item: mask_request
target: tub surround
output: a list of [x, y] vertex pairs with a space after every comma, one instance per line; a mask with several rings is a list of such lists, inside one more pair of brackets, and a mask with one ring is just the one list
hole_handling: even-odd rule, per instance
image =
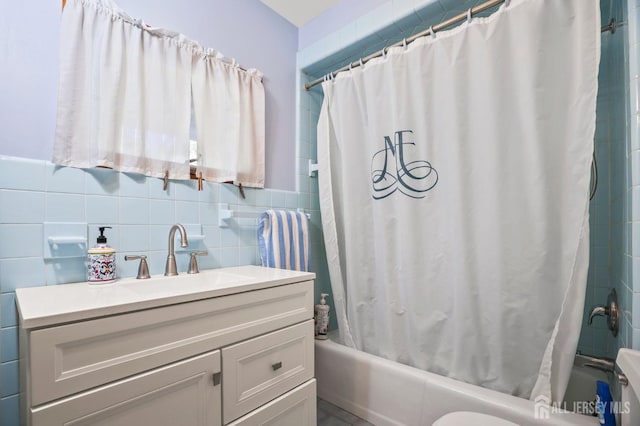
[[[313, 273], [279, 270], [254, 266], [244, 266], [175, 277], [158, 277], [147, 280], [130, 280], [99, 286], [83, 283], [25, 289], [17, 292], [20, 321], [21, 395], [26, 424], [31, 426], [62, 425], [77, 421], [106, 424], [126, 424], [242, 425], [285, 422], [289, 424], [312, 425], [316, 423], [316, 384], [314, 378]], [[41, 301], [54, 299], [62, 301], [56, 309]]]

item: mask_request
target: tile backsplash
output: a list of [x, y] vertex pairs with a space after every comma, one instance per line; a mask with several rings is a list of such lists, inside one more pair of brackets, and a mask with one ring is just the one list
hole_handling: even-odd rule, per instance
[[[105, 169], [77, 169], [57, 166], [45, 161], [0, 156], [0, 290], [1, 294], [0, 337], [0, 402], [3, 420], [18, 417], [18, 369], [17, 316], [15, 305], [15, 292], [17, 288], [86, 281], [86, 250], [97, 242], [98, 226], [111, 226], [105, 233], [109, 243], [116, 251], [118, 278], [135, 277], [139, 261], [124, 262], [125, 254], [143, 254], [147, 256], [151, 275], [163, 275], [168, 246], [168, 233], [174, 223], [183, 223], [191, 237], [189, 248], [183, 249], [176, 243], [176, 256], [179, 273], [186, 273], [190, 251], [207, 250], [209, 255], [199, 257], [200, 270], [260, 263], [257, 245], [257, 220], [259, 213], [270, 208], [283, 209], [303, 208], [311, 214], [312, 268], [326, 265], [321, 240], [316, 179], [301, 174], [297, 175], [302, 192], [244, 188], [245, 198], [241, 197], [237, 186], [204, 182], [204, 191], [198, 191], [196, 181], [171, 181], [165, 192], [162, 180]], [[228, 204], [230, 209], [255, 213], [255, 218], [230, 219], [226, 228], [218, 225], [218, 210], [221, 203]]]

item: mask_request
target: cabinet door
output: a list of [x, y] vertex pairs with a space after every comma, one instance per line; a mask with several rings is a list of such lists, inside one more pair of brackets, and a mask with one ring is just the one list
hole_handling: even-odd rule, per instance
[[170, 426], [221, 425], [221, 398], [219, 381], [220, 363], [220, 351], [214, 351], [156, 369], [33, 409], [31, 413], [33, 426], [84, 425], [115, 426]]
[[312, 379], [278, 398], [270, 402], [227, 426], [312, 426], [316, 425], [316, 380]]

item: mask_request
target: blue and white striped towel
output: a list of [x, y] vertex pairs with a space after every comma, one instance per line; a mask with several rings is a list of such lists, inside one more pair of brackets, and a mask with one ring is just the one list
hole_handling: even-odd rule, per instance
[[309, 271], [310, 265], [310, 252], [309, 229], [307, 217], [304, 213], [292, 211], [276, 210], [268, 210], [261, 214], [258, 227], [258, 241], [262, 266], [302, 271]]

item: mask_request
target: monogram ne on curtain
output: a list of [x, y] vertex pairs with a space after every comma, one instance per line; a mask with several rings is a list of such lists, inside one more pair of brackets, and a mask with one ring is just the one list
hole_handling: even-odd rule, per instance
[[415, 142], [409, 141], [405, 138], [414, 133], [410, 130], [395, 131], [393, 143], [389, 136], [384, 136], [384, 148], [374, 153], [372, 160], [372, 188], [375, 193], [371, 196], [375, 199], [382, 199], [391, 195], [397, 190], [407, 196], [414, 198], [424, 198], [427, 192], [437, 184], [438, 176], [437, 172], [428, 161], [404, 159], [410, 155], [404, 151], [409, 147], [415, 146]]

